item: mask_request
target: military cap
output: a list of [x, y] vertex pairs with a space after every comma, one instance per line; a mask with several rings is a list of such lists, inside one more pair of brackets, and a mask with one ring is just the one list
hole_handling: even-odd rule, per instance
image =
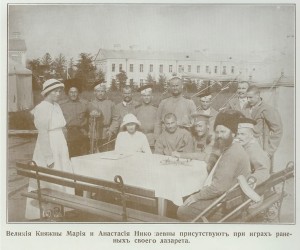
[[139, 88], [138, 91], [142, 93], [140, 94], [143, 94], [152, 93], [153, 85], [149, 84], [145, 85], [144, 85]]
[[191, 118], [193, 125], [197, 125], [199, 121], [209, 121], [209, 120], [212, 116], [205, 114], [203, 113], [205, 112], [199, 111], [196, 112], [192, 114], [191, 113]]
[[206, 89], [205, 91], [200, 91], [200, 93], [196, 96], [198, 97], [206, 99], [208, 99], [208, 100], [212, 98], [212, 94], [210, 90]]
[[94, 90], [99, 90], [104, 88], [105, 90], [106, 88], [106, 82], [104, 82], [97, 84], [94, 88]]
[[253, 130], [254, 126], [255, 124], [256, 126], [256, 121], [252, 119], [245, 117], [241, 117], [240, 119], [239, 117], [238, 124], [238, 128], [252, 128]]

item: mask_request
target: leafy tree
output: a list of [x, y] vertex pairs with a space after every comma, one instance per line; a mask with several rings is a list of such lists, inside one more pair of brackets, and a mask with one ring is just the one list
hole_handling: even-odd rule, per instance
[[155, 84], [155, 80], [151, 74], [149, 73], [147, 76], [146, 82], [149, 84]]
[[117, 83], [115, 79], [112, 79], [112, 82], [110, 87], [110, 91], [118, 91], [118, 88]]
[[94, 84], [96, 80], [96, 68], [93, 63], [93, 60], [91, 55], [86, 53], [81, 53], [79, 56], [79, 58], [77, 64], [75, 65], [77, 68], [77, 70], [75, 74], [75, 78], [77, 78], [86, 86], [90, 84]]
[[123, 70], [121, 70], [119, 74], [116, 75], [116, 79], [119, 84], [120, 89], [121, 89], [126, 85], [126, 81], [128, 77], [127, 76], [126, 72]]
[[96, 81], [99, 82], [104, 82], [105, 80], [105, 74], [104, 73], [100, 68], [98, 72], [96, 72]]
[[165, 90], [167, 87], [167, 79], [165, 75], [163, 74], [159, 75], [159, 76], [157, 89], [161, 92], [165, 91]]

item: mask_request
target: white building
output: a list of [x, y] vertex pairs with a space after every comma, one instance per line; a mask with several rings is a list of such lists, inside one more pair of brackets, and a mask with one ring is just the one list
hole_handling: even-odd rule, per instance
[[190, 76], [190, 78], [200, 79], [201, 77], [205, 78], [215, 78], [227, 76], [233, 79], [239, 75], [239, 69], [234, 61], [229, 58], [225, 60], [216, 60], [205, 55], [199, 51], [189, 52], [177, 52], [155, 51], [148, 50], [144, 51], [138, 50], [111, 50], [101, 49], [98, 54], [95, 60], [96, 67], [104, 72], [106, 77], [107, 85], [110, 86], [113, 79], [116, 79], [116, 75], [123, 69], [126, 73], [128, 78], [128, 82], [139, 86], [145, 84], [149, 73], [157, 82], [160, 75], [164, 75], [168, 79], [175, 75], [180, 76]]

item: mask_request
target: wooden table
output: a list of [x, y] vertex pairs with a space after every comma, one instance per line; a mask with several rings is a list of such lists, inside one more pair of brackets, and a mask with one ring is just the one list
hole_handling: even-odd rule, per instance
[[[120, 155], [112, 151], [107, 152], [75, 157], [71, 159], [73, 170], [75, 174], [78, 174], [110, 181], [117, 175], [121, 175], [125, 184], [155, 191], [155, 196], [158, 197], [158, 215], [165, 215], [166, 211], [166, 200], [170, 200], [175, 204], [179, 206], [183, 204], [182, 198], [192, 193], [197, 191], [202, 187], [204, 182], [207, 177], [206, 162], [193, 160], [184, 165], [174, 162], [175, 158], [162, 155], [138, 153], [130, 155]], [[167, 164], [165, 164], [168, 160], [172, 161]]]

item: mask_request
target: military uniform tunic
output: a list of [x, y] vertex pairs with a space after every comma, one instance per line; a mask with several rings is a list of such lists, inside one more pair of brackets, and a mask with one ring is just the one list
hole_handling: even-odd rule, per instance
[[107, 139], [107, 131], [109, 131], [113, 134], [116, 135], [118, 131], [120, 123], [119, 115], [117, 111], [117, 109], [115, 105], [112, 101], [107, 99], [103, 100], [94, 99], [89, 103], [88, 108], [89, 112], [95, 110], [101, 113], [102, 113], [103, 119], [103, 127], [102, 138], [100, 139]]
[[155, 153], [157, 154], [170, 155], [174, 151], [186, 153], [187, 152], [192, 152], [193, 150], [193, 140], [191, 134], [186, 130], [178, 127], [176, 131], [173, 133], [168, 133], [167, 131], [163, 131], [162, 133], [156, 141], [155, 146]]
[[131, 102], [127, 103], [123, 101], [124, 102], [119, 103], [116, 105], [116, 109], [120, 117], [120, 121], [119, 122], [121, 123], [124, 116], [129, 113], [134, 114], [135, 114], [137, 106], [139, 106], [139, 103], [137, 101], [133, 100]]
[[154, 128], [157, 110], [157, 108], [151, 105], [146, 105], [142, 104], [141, 106], [138, 106], [135, 112], [135, 114], [137, 118], [141, 123], [141, 128], [140, 126], [141, 131], [145, 134], [148, 140], [150, 146], [154, 146], [155, 141], [154, 134]]
[[155, 136], [156, 138], [161, 134], [162, 130], [162, 125], [164, 117], [166, 114], [171, 113], [175, 114], [179, 125], [189, 124], [190, 122], [190, 116], [191, 114], [196, 112], [196, 107], [195, 103], [191, 100], [187, 99], [183, 96], [175, 97], [172, 96], [161, 101], [158, 108], [157, 113], [157, 115], [155, 125]]
[[246, 109], [247, 103], [247, 98], [241, 99], [237, 97], [235, 97], [229, 101], [225, 107], [226, 109], [230, 109], [239, 111], [245, 115], [246, 117], [250, 117], [250, 115], [249, 110]]

